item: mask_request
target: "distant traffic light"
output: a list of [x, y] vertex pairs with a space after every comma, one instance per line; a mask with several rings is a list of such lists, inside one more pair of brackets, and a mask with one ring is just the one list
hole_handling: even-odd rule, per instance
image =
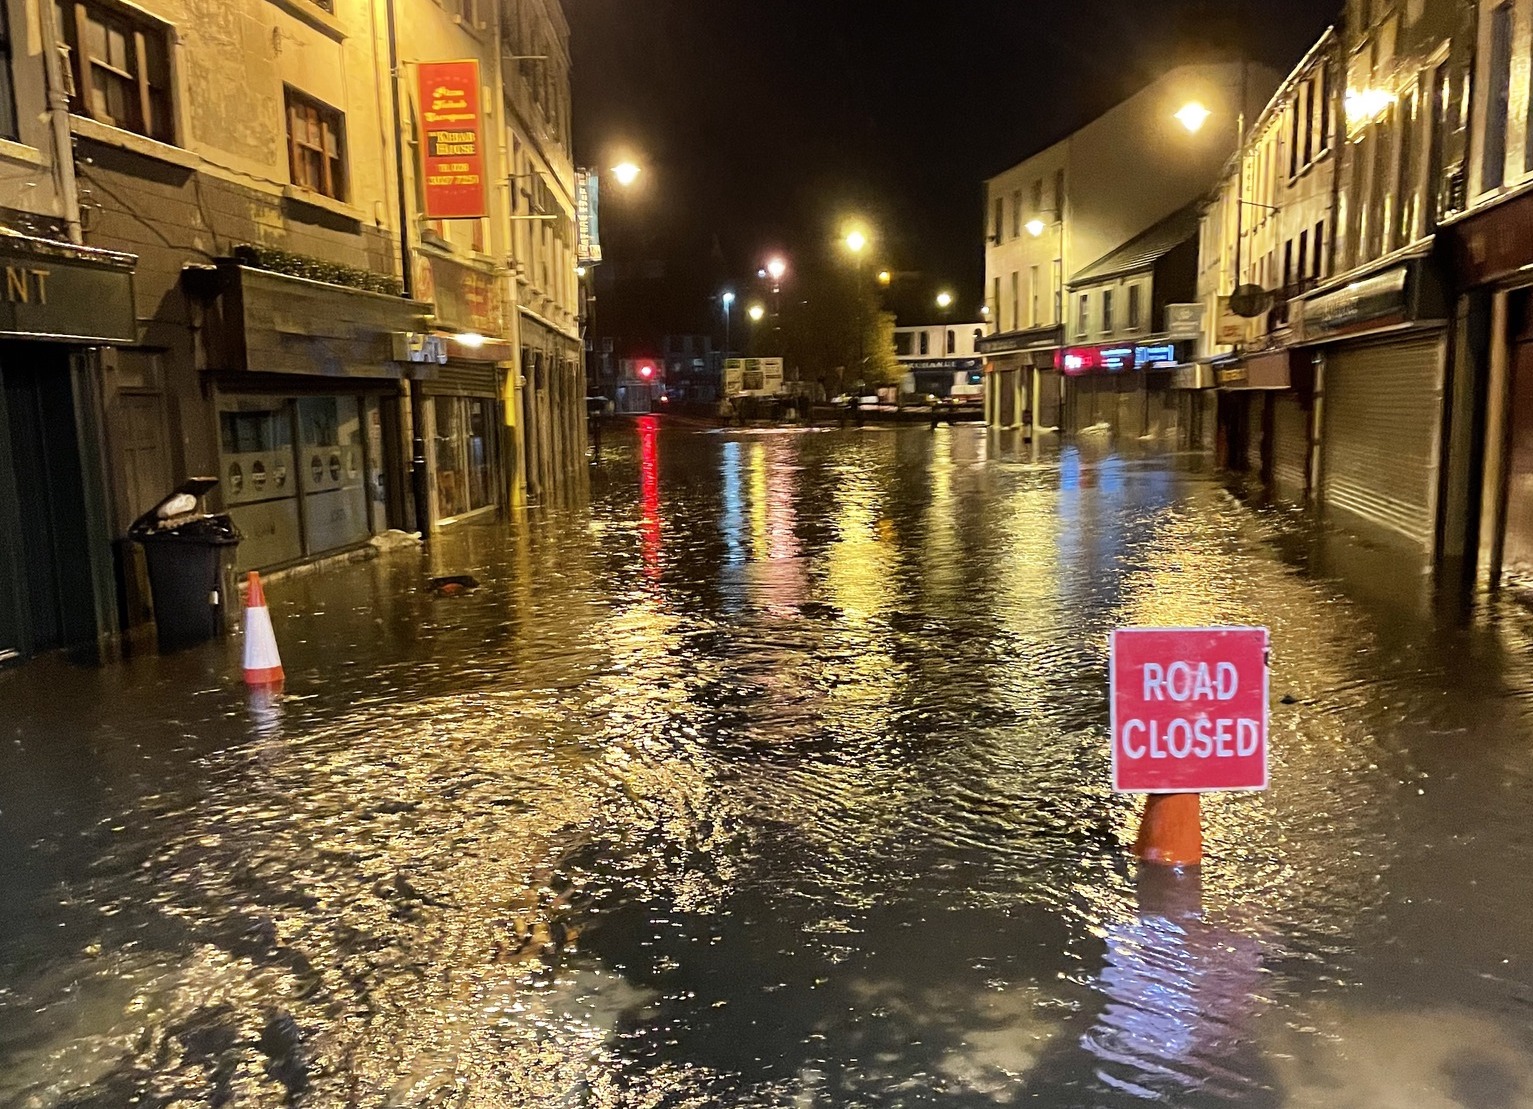
[[646, 363], [640, 367], [639, 373], [642, 378], [646, 380], [652, 379], [655, 374], [655, 369], [653, 365]]

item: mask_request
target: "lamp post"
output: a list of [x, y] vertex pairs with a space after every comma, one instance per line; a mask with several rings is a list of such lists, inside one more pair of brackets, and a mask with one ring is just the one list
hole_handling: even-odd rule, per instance
[[725, 333], [724, 355], [726, 359], [729, 358], [731, 343], [732, 308], [737, 296], [732, 290], [726, 290], [720, 297], [724, 315]]
[[866, 341], [868, 322], [863, 315], [866, 253], [869, 245], [869, 236], [861, 227], [853, 227], [846, 232], [843, 245], [856, 261], [856, 294], [857, 308], [856, 317], [858, 357], [857, 368], [860, 383], [865, 372], [866, 354]]

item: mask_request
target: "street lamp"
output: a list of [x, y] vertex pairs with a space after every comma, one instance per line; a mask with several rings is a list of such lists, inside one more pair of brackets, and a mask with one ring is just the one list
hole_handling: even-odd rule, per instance
[[748, 310], [748, 316], [753, 323], [759, 323], [766, 317], [766, 309], [761, 303], [755, 303], [750, 306]]
[[1190, 133], [1197, 134], [1214, 114], [1205, 105], [1198, 101], [1191, 101], [1178, 111], [1174, 116], [1185, 128]]
[[774, 257], [766, 263], [766, 272], [775, 284], [780, 284], [787, 271], [787, 262], [780, 257]]
[[888, 270], [881, 270], [877, 276], [878, 284], [885, 287], [891, 286], [892, 281], [892, 273]]
[[630, 187], [636, 182], [642, 171], [640, 167], [633, 162], [625, 161], [612, 168], [612, 174], [619, 184], [625, 188]]
[[1033, 238], [1037, 238], [1041, 237], [1046, 229], [1046, 225], [1042, 219], [1036, 217], [1027, 222], [1025, 228]]
[[853, 230], [846, 235], [845, 244], [848, 250], [859, 255], [865, 250], [868, 244], [867, 236], [861, 230]]
[[735, 293], [731, 290], [725, 290], [721, 296], [725, 322], [725, 343], [724, 354], [727, 359], [730, 352], [731, 341], [732, 307], [737, 298]]

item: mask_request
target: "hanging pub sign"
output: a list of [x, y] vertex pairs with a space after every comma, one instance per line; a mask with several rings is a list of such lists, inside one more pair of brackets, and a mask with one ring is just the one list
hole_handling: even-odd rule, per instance
[[442, 220], [485, 218], [488, 214], [485, 175], [484, 130], [480, 106], [479, 61], [469, 60], [418, 64], [419, 97], [423, 139], [421, 149], [426, 218]]
[[576, 178], [578, 239], [577, 248], [577, 261], [584, 265], [599, 264], [603, 259], [599, 225], [599, 174], [588, 170], [579, 170]]

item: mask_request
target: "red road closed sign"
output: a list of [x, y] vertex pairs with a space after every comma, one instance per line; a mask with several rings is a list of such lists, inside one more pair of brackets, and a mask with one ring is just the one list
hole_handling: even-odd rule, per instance
[[1265, 790], [1268, 785], [1268, 632], [1264, 629], [1216, 628], [1212, 629], [1122, 629], [1113, 634], [1111, 672], [1113, 787], [1120, 793], [1176, 793]]

